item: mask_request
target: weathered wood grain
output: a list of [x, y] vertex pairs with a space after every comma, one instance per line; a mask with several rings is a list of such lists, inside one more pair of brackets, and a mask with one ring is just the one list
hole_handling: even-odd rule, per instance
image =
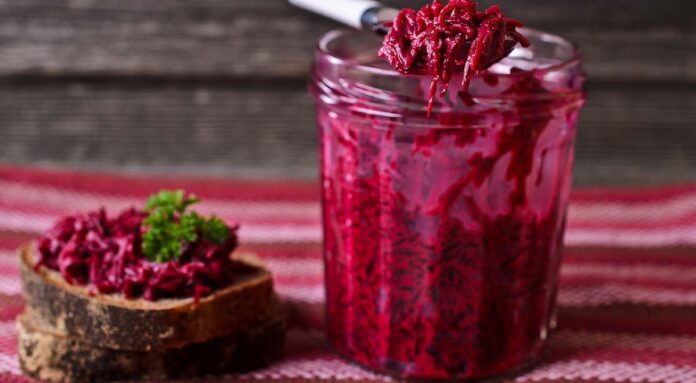
[[112, 167], [139, 168], [143, 167], [201, 170], [223, 174], [239, 175], [270, 174], [307, 175], [315, 160], [315, 128], [311, 102], [302, 82], [288, 89], [276, 88], [271, 93], [268, 87], [245, 84], [240, 87], [178, 83], [153, 87], [139, 82], [125, 83], [120, 81], [107, 84], [73, 83], [43, 83], [7, 85], [0, 87], [0, 110], [5, 110], [0, 138], [4, 147], [1, 155], [4, 161], [22, 163], [53, 163], [91, 168]]
[[[316, 38], [337, 24], [293, 8], [283, 0], [250, 1], [246, 0], [149, 1], [127, 0], [0, 0], [0, 162], [100, 169], [201, 172], [240, 176], [313, 178], [316, 174], [316, 143], [312, 103], [304, 88]], [[588, 77], [588, 104], [582, 116], [578, 141], [576, 175], [577, 184], [639, 184], [696, 180], [696, 17], [696, 4], [691, 0], [481, 0], [482, 5], [497, 3], [531, 27], [552, 31], [576, 41], [583, 49]], [[421, 5], [426, 1], [386, 0], [397, 7]]]
[[0, 74], [88, 75], [205, 76], [298, 76], [306, 73], [312, 50], [317, 38], [321, 33], [333, 27], [333, 23], [292, 8], [283, 0], [263, 1], [205, 1], [187, 2], [163, 0], [154, 2], [133, 0], [118, 1], [30, 1], [3, 1], [0, 5]]
[[[3, 0], [0, 7], [0, 75], [35, 74], [60, 76], [81, 75], [257, 77], [295, 77], [307, 74], [314, 45], [319, 36], [337, 25], [318, 17], [290, 7], [285, 0], [250, 1], [243, 0], [182, 2], [173, 0], [151, 2], [134, 0]], [[696, 7], [692, 0], [672, 0], [665, 2], [642, 0], [550, 0], [532, 1], [505, 0], [500, 2], [509, 12], [532, 26], [558, 33], [578, 43], [584, 52], [586, 67], [591, 76], [599, 80], [696, 81], [696, 29], [693, 15]], [[424, 1], [395, 1], [391, 4], [416, 6]]]
[[694, 182], [696, 178], [696, 134], [693, 130], [696, 126], [696, 92], [691, 84], [676, 85], [672, 84], [654, 85], [628, 84], [591, 84], [588, 88], [588, 102], [582, 114], [578, 134], [575, 175], [577, 185], [604, 184], [622, 184], [631, 185]]
[[[301, 81], [283, 83], [270, 93], [265, 82], [236, 83], [166, 82], [74, 82], [70, 81], [30, 82], [0, 82], [0, 108], [3, 112], [0, 161], [16, 163], [41, 163], [92, 169], [108, 168], [159, 171], [178, 171], [239, 176], [312, 178], [316, 176], [316, 134], [312, 102]], [[696, 180], [696, 136], [693, 132], [696, 115], [696, 94], [687, 86], [594, 84], [588, 88], [588, 103], [581, 117], [576, 164], [577, 184], [639, 184]]]

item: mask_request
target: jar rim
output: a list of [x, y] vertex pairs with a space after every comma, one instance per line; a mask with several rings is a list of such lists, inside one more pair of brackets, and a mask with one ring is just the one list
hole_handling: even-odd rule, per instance
[[[341, 57], [330, 50], [329, 44], [337, 39], [346, 35], [363, 33], [365, 32], [347, 29], [335, 29], [324, 34], [317, 43], [316, 50], [325, 59], [330, 63], [336, 65], [349, 66], [357, 70], [373, 75], [389, 77], [398, 77], [404, 75], [392, 69], [385, 69], [374, 66], [352, 62], [349, 58]], [[581, 57], [581, 52], [576, 44], [558, 35], [530, 28], [519, 28], [520, 33], [528, 37], [534, 37], [544, 42], [553, 43], [557, 45], [566, 47], [571, 53], [568, 58], [563, 60], [558, 63], [533, 69], [535, 72], [541, 75], [552, 72], [560, 71], [580, 65]], [[498, 77], [513, 78], [525, 75], [522, 73], [509, 73], [489, 72], [489, 74]]]
[[558, 108], [572, 108], [581, 105], [583, 98], [582, 85], [584, 81], [580, 53], [576, 45], [559, 36], [530, 29], [520, 29], [532, 43], [529, 47], [518, 47], [507, 57], [487, 70], [475, 75], [467, 91], [457, 90], [452, 85], [461, 81], [461, 72], [451, 78], [450, 91], [438, 98], [430, 110], [427, 95], [433, 80], [427, 75], [404, 75], [394, 70], [376, 54], [381, 41], [374, 33], [346, 30], [336, 30], [329, 32], [319, 41], [315, 53], [310, 90], [318, 103], [324, 104], [340, 112], [347, 112], [367, 118], [378, 118], [392, 122], [399, 121], [413, 125], [432, 125], [433, 116], [464, 116], [492, 110], [517, 116], [537, 113], [519, 107], [519, 98], [513, 88], [516, 84], [537, 83], [548, 92], [533, 92], [525, 96], [523, 104], [530, 105], [537, 102], [552, 103]]

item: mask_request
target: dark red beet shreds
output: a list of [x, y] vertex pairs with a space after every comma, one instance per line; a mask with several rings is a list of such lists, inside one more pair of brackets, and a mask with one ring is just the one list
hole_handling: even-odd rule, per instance
[[120, 292], [127, 298], [142, 298], [152, 301], [163, 298], [201, 297], [229, 284], [232, 280], [229, 255], [237, 246], [236, 228], [231, 228], [227, 239], [221, 244], [210, 243], [199, 235], [197, 241], [186, 245], [180, 258], [161, 263], [153, 262], [145, 258], [142, 252], [143, 220], [147, 217], [147, 213], [133, 209], [126, 210], [114, 218], [107, 217], [106, 212], [102, 209], [88, 214], [64, 217], [37, 242], [39, 260], [36, 267], [44, 266], [60, 272], [68, 283], [78, 285], [89, 285], [98, 292], [106, 294]]
[[439, 83], [441, 86], [441, 97], [446, 92], [453, 72], [458, 67], [463, 67], [462, 89], [466, 90], [472, 77], [490, 66], [506, 55], [509, 42], [517, 42], [524, 46], [529, 46], [529, 41], [516, 30], [523, 23], [505, 16], [498, 6], [492, 6], [483, 11], [477, 11], [475, 2], [468, 0], [451, 0], [446, 6], [437, 0], [417, 11], [409, 8], [401, 10], [393, 22], [392, 27], [385, 38], [379, 54], [387, 60], [396, 71], [405, 74], [426, 74], [433, 77], [429, 93], [428, 113], [431, 112]]

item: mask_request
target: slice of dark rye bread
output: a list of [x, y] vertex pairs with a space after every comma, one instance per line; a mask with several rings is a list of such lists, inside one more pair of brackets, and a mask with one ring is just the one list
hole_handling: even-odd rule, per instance
[[234, 260], [236, 279], [231, 285], [195, 302], [192, 298], [182, 299], [167, 299], [151, 302], [142, 299], [130, 300], [119, 294], [106, 295], [90, 294], [88, 288], [67, 284], [60, 273], [44, 267], [35, 270], [36, 261], [33, 252], [33, 247], [30, 243], [20, 249], [20, 270], [23, 286], [23, 293], [28, 309], [35, 313], [36, 322], [40, 321], [45, 327], [92, 345], [110, 349], [140, 351], [177, 348], [193, 343], [200, 343], [252, 327], [257, 323], [266, 322], [278, 305], [270, 273], [252, 261]]
[[156, 351], [138, 351], [116, 350], [94, 346], [50, 328], [45, 328], [43, 323], [29, 310], [17, 318], [18, 338], [18, 353], [21, 369], [27, 375], [34, 378], [55, 382], [77, 382], [148, 380], [162, 380], [236, 372], [241, 372], [262, 367], [279, 358], [282, 352], [284, 335], [284, 321], [281, 314], [278, 318], [272, 318], [251, 328], [201, 343], [195, 343], [179, 348]]

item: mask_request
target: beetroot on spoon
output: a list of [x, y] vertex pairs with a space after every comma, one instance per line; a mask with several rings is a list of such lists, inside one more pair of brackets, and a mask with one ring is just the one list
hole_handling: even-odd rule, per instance
[[439, 0], [435, 0], [418, 11], [411, 9], [402, 9], [394, 20], [379, 52], [392, 66], [397, 71], [404, 74], [426, 74], [432, 77], [429, 99], [428, 113], [431, 111], [438, 85], [441, 85], [441, 97], [447, 91], [452, 74], [458, 68], [463, 68], [462, 90], [466, 90], [472, 77], [507, 56], [517, 43], [528, 47], [529, 41], [516, 30], [522, 23], [516, 20], [505, 17], [498, 6], [492, 6], [483, 11], [478, 11], [474, 2], [470, 0], [452, 0], [445, 6]]
[[473, 0], [451, 0], [445, 5], [436, 0], [417, 11], [409, 8], [398, 11], [371, 0], [288, 0], [293, 4], [334, 19], [357, 28], [368, 29], [385, 36], [379, 55], [386, 59], [395, 70], [403, 74], [430, 75], [432, 79], [429, 94], [428, 114], [431, 112], [439, 84], [441, 97], [446, 93], [452, 74], [457, 70], [463, 70], [462, 91], [467, 89], [472, 77], [507, 56], [518, 42], [525, 47], [529, 45], [529, 41], [516, 30], [523, 24], [503, 14], [498, 6], [492, 6], [479, 12]]

